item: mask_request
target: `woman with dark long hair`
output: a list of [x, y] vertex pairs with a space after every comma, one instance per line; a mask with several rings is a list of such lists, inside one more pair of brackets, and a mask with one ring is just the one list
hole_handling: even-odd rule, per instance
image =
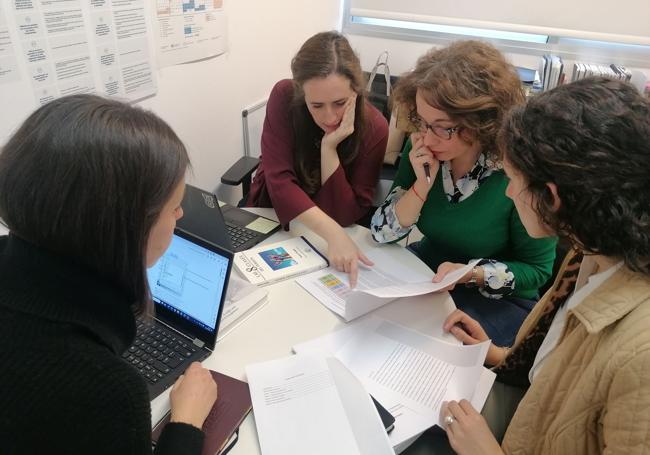
[[359, 60], [346, 38], [333, 31], [315, 34], [303, 44], [291, 63], [292, 79], [277, 82], [269, 97], [261, 144], [261, 161], [247, 201], [248, 206], [274, 207], [281, 223], [286, 226], [292, 220], [297, 219], [328, 242], [328, 258], [337, 269], [350, 273], [351, 285], [356, 281], [358, 261], [372, 265], [342, 228], [365, 216], [370, 209], [384, 156], [388, 133], [387, 120], [366, 99], [364, 91], [365, 86]]
[[[3, 454], [151, 454], [151, 413], [145, 378], [121, 357], [135, 339], [137, 313], [147, 317], [152, 303], [145, 269], [155, 264], [170, 244], [176, 221], [181, 217], [185, 175], [189, 162], [185, 147], [168, 125], [154, 114], [123, 103], [89, 95], [75, 95], [51, 101], [31, 114], [3, 147], [0, 154], [0, 218], [9, 229], [9, 235], [0, 237], [0, 408], [0, 433]], [[159, 436], [157, 454], [201, 454], [203, 442], [202, 425], [217, 397], [216, 386], [208, 370], [194, 362], [171, 389], [171, 421]]]

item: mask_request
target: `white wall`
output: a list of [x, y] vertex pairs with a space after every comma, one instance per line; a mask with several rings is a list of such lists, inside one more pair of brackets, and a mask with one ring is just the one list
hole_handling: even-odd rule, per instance
[[[389, 53], [389, 65], [392, 75], [398, 75], [411, 69], [415, 65], [416, 59], [434, 46], [434, 44], [397, 39], [389, 39], [359, 35], [346, 34], [356, 52], [360, 55], [362, 66], [365, 70], [371, 69], [375, 63], [377, 56], [386, 49]], [[538, 69], [540, 57], [532, 54], [504, 53], [508, 60], [514, 65]], [[569, 68], [567, 76], [570, 77], [573, 65], [573, 60], [564, 59], [565, 68]], [[650, 79], [650, 69], [638, 68]], [[593, 61], [588, 59], [585, 61]]]
[[[232, 203], [241, 199], [241, 190], [220, 184], [220, 177], [230, 165], [243, 155], [241, 110], [266, 97], [277, 80], [290, 76], [290, 61], [302, 43], [310, 36], [324, 30], [341, 29], [341, 0], [225, 0], [224, 5], [228, 20], [228, 52], [220, 56], [195, 63], [168, 67], [157, 71], [158, 91], [156, 95], [140, 102], [141, 106], [152, 110], [168, 122], [187, 146], [193, 166], [193, 175], [188, 179], [198, 186], [216, 191], [222, 199]], [[0, 144], [5, 143], [10, 134], [30, 112], [33, 106], [17, 106], [11, 100], [3, 99], [1, 105], [11, 104], [13, 109], [0, 108]]]
[[290, 76], [290, 60], [303, 42], [310, 36], [320, 31], [340, 28], [341, 14], [341, 2], [331, 0], [225, 0], [225, 7], [228, 17], [228, 52], [216, 58], [196, 63], [165, 68], [159, 72], [159, 90], [155, 97], [143, 101], [141, 105], [155, 111], [171, 125], [188, 148], [193, 166], [193, 182], [198, 186], [216, 191], [221, 198], [232, 203], [239, 200], [242, 191], [220, 184], [220, 177], [230, 165], [243, 155], [241, 109], [267, 97], [276, 80]]

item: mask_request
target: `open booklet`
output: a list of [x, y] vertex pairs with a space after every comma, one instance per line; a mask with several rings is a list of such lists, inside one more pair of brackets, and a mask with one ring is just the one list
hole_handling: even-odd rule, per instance
[[357, 455], [395, 455], [386, 432], [370, 397], [356, 377], [337, 359], [310, 354], [293, 356], [247, 366], [246, 371], [249, 383], [261, 452], [267, 455], [329, 455], [334, 454]]
[[[431, 283], [431, 276], [423, 276], [408, 270], [392, 257], [381, 253], [381, 250], [371, 250], [366, 255], [375, 263], [373, 267], [360, 266], [357, 285], [353, 290], [349, 286], [349, 278], [347, 274], [330, 267], [296, 279], [297, 283], [328, 308], [348, 321], [352, 320], [378, 308], [398, 298], [414, 296], [439, 291], [456, 282], [471, 270], [479, 260], [472, 261], [464, 267], [449, 273], [440, 283]], [[415, 275], [418, 281], [412, 281]]]
[[221, 340], [234, 329], [244, 322], [265, 305], [268, 300], [268, 292], [265, 288], [260, 288], [231, 273], [230, 277], [225, 301], [218, 332], [217, 341]]
[[378, 399], [396, 418], [395, 427], [389, 437], [392, 445], [397, 449], [433, 425], [440, 424], [440, 410], [443, 401], [468, 399], [477, 410], [482, 409], [494, 381], [495, 374], [482, 366], [490, 343], [465, 346], [448, 343], [375, 316], [369, 316], [340, 330], [293, 347], [294, 352], [335, 356], [360, 380], [368, 392]]

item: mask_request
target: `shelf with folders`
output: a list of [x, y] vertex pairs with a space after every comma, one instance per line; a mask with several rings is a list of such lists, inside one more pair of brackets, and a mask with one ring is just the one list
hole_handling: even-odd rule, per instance
[[546, 54], [540, 59], [539, 72], [542, 87], [541, 88], [542, 91], [550, 90], [564, 83], [565, 77], [563, 60], [559, 56], [552, 54]]
[[580, 62], [576, 62], [573, 66], [571, 81], [575, 81], [581, 79], [592, 76], [603, 76], [625, 81], [630, 81], [632, 77], [632, 72], [624, 66], [612, 64], [611, 65], [595, 64]]

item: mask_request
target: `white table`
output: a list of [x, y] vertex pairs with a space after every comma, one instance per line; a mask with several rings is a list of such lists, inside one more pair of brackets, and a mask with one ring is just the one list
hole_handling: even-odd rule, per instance
[[[345, 325], [344, 321], [325, 307], [291, 279], [267, 287], [269, 292], [268, 303], [244, 323], [235, 329], [217, 344], [214, 353], [202, 363], [206, 367], [245, 380], [245, 365], [292, 355], [291, 346], [328, 333]], [[395, 301], [372, 313], [428, 334], [440, 332], [442, 321], [455, 307], [447, 292], [440, 294], [423, 296]], [[411, 254], [404, 254], [403, 247], [396, 245], [378, 245], [372, 239], [368, 230], [356, 225], [345, 229], [361, 249], [387, 248], [398, 256], [403, 265], [423, 273], [431, 273], [427, 266]], [[252, 412], [240, 427], [239, 441], [229, 453], [233, 455], [254, 455], [260, 452], [253, 414]], [[299, 223], [292, 222], [291, 232], [280, 231], [269, 238], [265, 243], [271, 243], [299, 235], [305, 236], [319, 250], [326, 253], [326, 242]], [[169, 408], [168, 391], [152, 402], [152, 420], [158, 421]], [[250, 209], [256, 213], [276, 220], [273, 209]]]

